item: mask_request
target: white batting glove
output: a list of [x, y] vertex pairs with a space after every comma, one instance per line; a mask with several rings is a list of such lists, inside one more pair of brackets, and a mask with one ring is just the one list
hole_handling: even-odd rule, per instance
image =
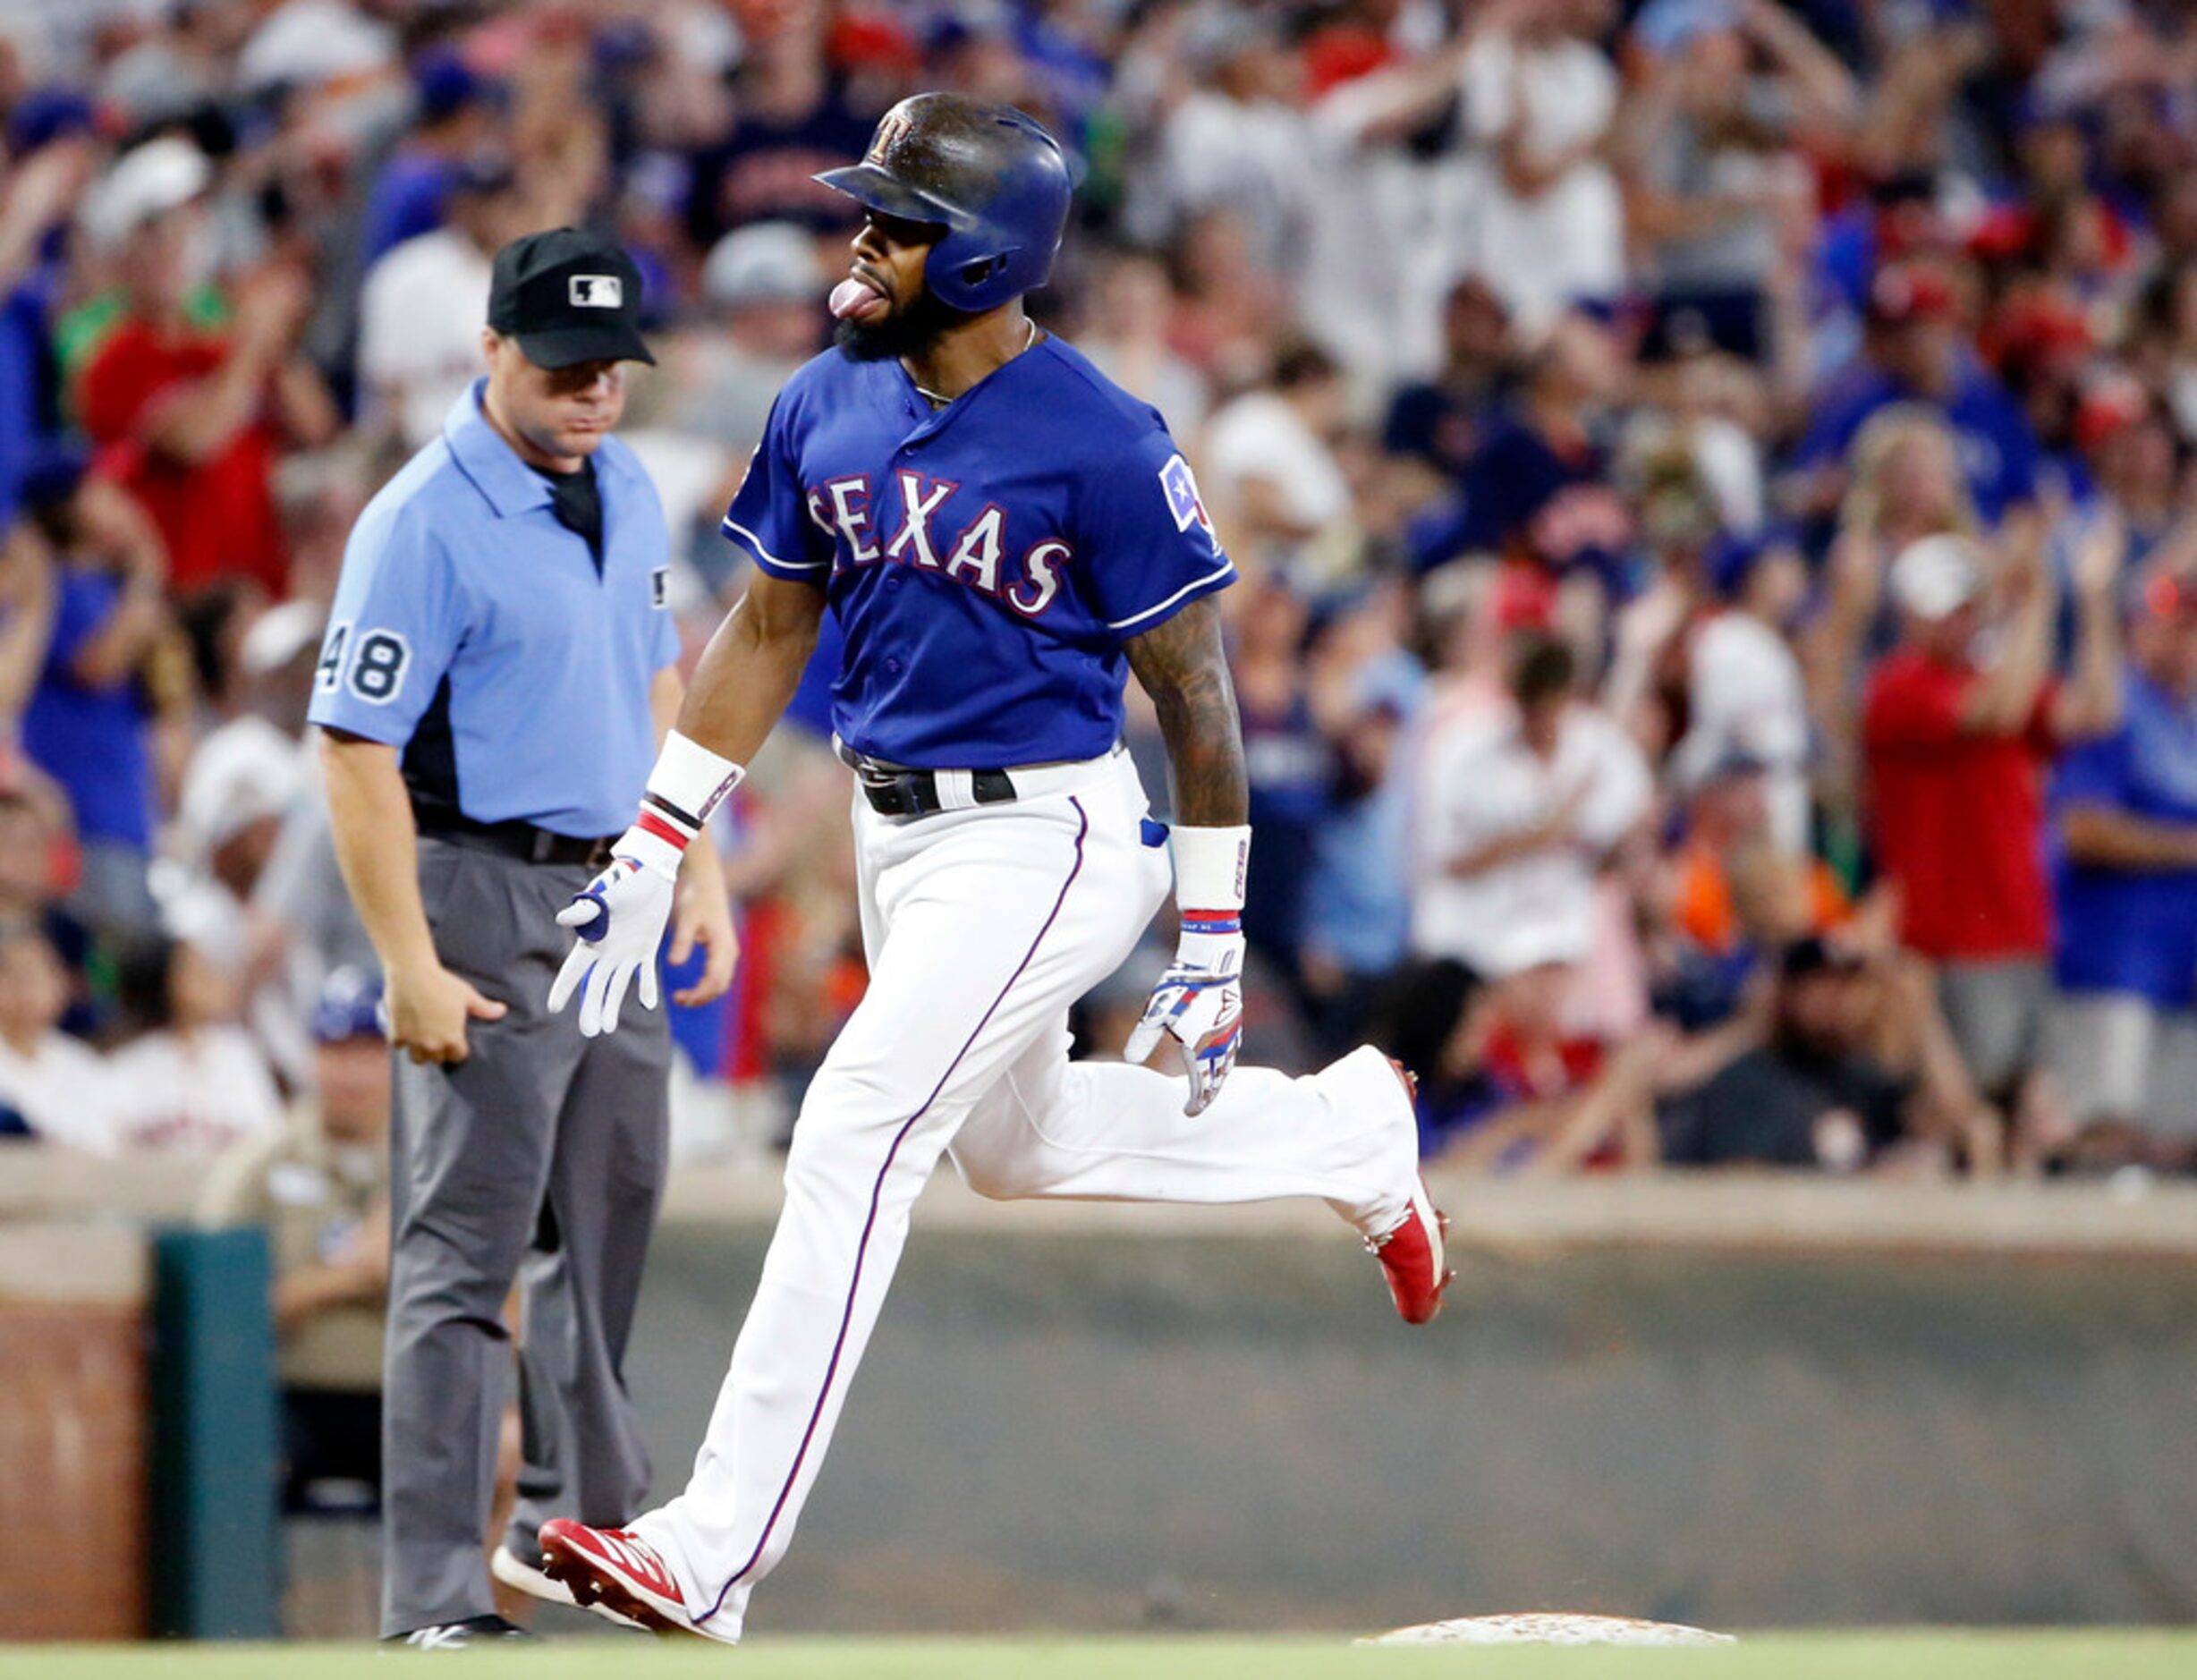
[[1242, 924], [1251, 831], [1247, 827], [1176, 827], [1171, 836], [1180, 926], [1176, 959], [1159, 980], [1125, 1048], [1126, 1060], [1141, 1065], [1165, 1037], [1175, 1044], [1190, 1082], [1186, 1116], [1199, 1116], [1217, 1098], [1235, 1060], [1240, 1041], [1243, 1010], [1242, 977], [1245, 949]]
[[656, 958], [674, 907], [677, 874], [683, 849], [636, 824], [615, 845], [611, 863], [556, 917], [558, 923], [579, 935], [552, 988], [547, 1003], [551, 1013], [560, 1011], [576, 990], [580, 992], [579, 1028], [585, 1038], [615, 1030], [625, 994], [638, 978], [638, 996], [642, 1007], [655, 1010], [660, 1001]]
[[1175, 962], [1161, 976], [1125, 1048], [1125, 1059], [1141, 1065], [1165, 1037], [1176, 1046], [1191, 1088], [1183, 1113], [1197, 1116], [1217, 1098], [1236, 1058], [1241, 1039], [1243, 1000], [1241, 980], [1245, 946], [1239, 913], [1183, 912]]
[[686, 847], [707, 823], [709, 814], [742, 776], [742, 769], [674, 731], [669, 732], [635, 822], [613, 846], [611, 861], [556, 919], [579, 935], [549, 993], [548, 1009], [558, 1013], [576, 990], [580, 991], [579, 1030], [589, 1039], [616, 1030], [624, 997], [637, 980], [640, 1004], [651, 1011], [660, 1004], [656, 958], [674, 905], [678, 873]]

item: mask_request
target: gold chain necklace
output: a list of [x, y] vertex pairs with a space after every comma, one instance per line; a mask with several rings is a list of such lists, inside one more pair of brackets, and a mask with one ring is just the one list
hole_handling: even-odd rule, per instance
[[[911, 380], [917, 394], [937, 409], [942, 409], [954, 399], [934, 392], [915, 382], [911, 373]], [[1038, 329], [1034, 321], [1027, 321], [1028, 331], [1022, 352], [1034, 346], [1037, 338]]]

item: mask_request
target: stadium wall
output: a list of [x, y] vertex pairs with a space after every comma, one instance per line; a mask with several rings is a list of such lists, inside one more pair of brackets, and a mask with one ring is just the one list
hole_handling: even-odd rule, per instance
[[[2067, 1193], [1732, 1183], [1623, 1189], [1624, 1219], [1596, 1210], [1609, 1187], [1477, 1186], [1455, 1197], [1468, 1237], [1450, 1311], [1428, 1332], [1408, 1332], [1389, 1316], [1373, 1268], [1326, 1221], [1226, 1213], [1169, 1219], [1111, 1209], [981, 1208], [946, 1185], [928, 1202], [795, 1549], [755, 1604], [754, 1630], [1380, 1626], [1467, 1613], [1561, 1608], [1733, 1625], [2190, 1622], [2197, 1612], [2197, 1201], [2176, 1193], [2131, 1206], [2096, 1188]], [[661, 1237], [630, 1372], [667, 1489], [683, 1479], [762, 1254], [766, 1224], [690, 1183]]]
[[[2197, 1621], [2197, 1190], [1917, 1186], [1794, 1179], [1455, 1183], [1440, 1192], [1458, 1217], [1460, 1285], [1438, 1326], [1411, 1333], [1389, 1316], [1373, 1268], [1319, 1207], [1208, 1210], [986, 1204], [943, 1177], [920, 1206], [908, 1258], [793, 1555], [757, 1600], [756, 1632], [1058, 1627], [1371, 1628], [1474, 1611], [1564, 1608], [1730, 1625]], [[53, 1591], [52, 1557], [0, 1578], [0, 1636], [125, 1636], [149, 1625], [151, 1542], [264, 1568], [256, 1551], [160, 1533], [148, 1490], [151, 1265], [107, 1182], [100, 1223], [57, 1223], [83, 1202], [66, 1167], [16, 1157], [0, 1189], [0, 1520], [72, 1524], [64, 1556], [98, 1558], [104, 1591]], [[778, 1192], [772, 1175], [677, 1174], [628, 1370], [666, 1491], [683, 1477], [760, 1261]], [[370, 1634], [371, 1528], [322, 1523], [290, 1535], [290, 1605], [324, 1635]], [[208, 1349], [247, 1322], [242, 1285], [207, 1294]], [[174, 1176], [144, 1182], [137, 1218], [164, 1224], [190, 1199]], [[225, 1496], [266, 1477], [217, 1442], [201, 1457]], [[228, 1599], [199, 1631], [243, 1631]], [[209, 1380], [264, 1358], [206, 1362]]]
[[139, 1234], [121, 1226], [64, 1226], [27, 1221], [0, 1222], [0, 1529], [38, 1541], [0, 1549], [0, 1640], [130, 1639], [147, 1631], [148, 1602], [148, 1442], [145, 1311], [148, 1283], [146, 1247]]

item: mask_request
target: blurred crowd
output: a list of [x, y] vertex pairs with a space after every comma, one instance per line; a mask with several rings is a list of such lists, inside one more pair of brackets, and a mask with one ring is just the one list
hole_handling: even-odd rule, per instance
[[[1021, 105], [1069, 145], [1081, 177], [1072, 233], [1032, 312], [1166, 415], [1245, 579], [1225, 598], [1252, 787], [1252, 1054], [1304, 1068], [1370, 1036], [1418, 1068], [1428, 1154], [1501, 1173], [1751, 1164], [1920, 1174], [2191, 1170], [2197, 1156], [2197, 14], [2164, 0], [25, 0], [0, 30], [0, 1128], [99, 1151], [228, 1152], [225, 1202], [306, 1209], [299, 1301], [355, 1302], [377, 1285], [386, 1205], [373, 1184], [372, 956], [344, 899], [302, 720], [350, 523], [479, 372], [490, 253], [522, 231], [584, 223], [615, 233], [640, 263], [661, 367], [635, 372], [625, 434], [659, 484], [677, 539], [674, 605], [696, 649], [744, 575], [715, 527], [783, 378], [825, 344], [849, 207], [810, 176], [860, 155], [878, 114], [912, 89], [946, 86]], [[863, 985], [840, 768], [815, 680], [720, 824], [746, 952], [733, 997], [680, 1017], [679, 1148], [688, 1158], [763, 1150]], [[1165, 956], [1161, 942], [1083, 1008], [1083, 1048], [1113, 1053]], [[1131, 743], [1161, 798], [1158, 734], [1141, 714]]]

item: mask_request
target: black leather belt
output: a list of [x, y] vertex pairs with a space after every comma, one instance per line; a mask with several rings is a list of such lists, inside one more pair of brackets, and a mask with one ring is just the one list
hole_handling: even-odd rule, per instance
[[[887, 765], [871, 759], [841, 743], [838, 755], [857, 772], [858, 785], [875, 812], [887, 817], [917, 818], [936, 814], [948, 809], [940, 800], [937, 772]], [[1008, 771], [993, 769], [971, 771], [971, 796], [978, 806], [1013, 802], [1019, 795]]]
[[454, 845], [488, 852], [527, 863], [578, 866], [599, 870], [609, 862], [610, 850], [617, 836], [580, 837], [563, 836], [521, 820], [486, 824], [446, 810], [415, 808], [415, 819], [420, 834]]

